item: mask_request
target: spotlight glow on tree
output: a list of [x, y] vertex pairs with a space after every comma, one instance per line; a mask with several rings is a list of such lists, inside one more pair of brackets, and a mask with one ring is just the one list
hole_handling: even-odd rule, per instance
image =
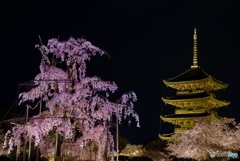
[[112, 116], [116, 116], [120, 125], [122, 120], [130, 116], [136, 119], [136, 127], [140, 127], [138, 114], [134, 111], [134, 102], [138, 101], [136, 95], [133, 91], [123, 94], [119, 100], [115, 101], [110, 101], [108, 96], [116, 91], [118, 87], [114, 82], [108, 81], [104, 81], [97, 76], [91, 77], [86, 77], [86, 61], [90, 61], [91, 57], [97, 54], [103, 55], [107, 53], [95, 46], [85, 39], [81, 38], [75, 39], [71, 37], [66, 41], [60, 41], [54, 38], [49, 40], [47, 46], [42, 44], [35, 46], [42, 52], [42, 60], [40, 64], [40, 73], [35, 76], [34, 83], [34, 87], [27, 92], [21, 93], [19, 96], [20, 100], [19, 104], [22, 105], [29, 103], [33, 104], [41, 100], [45, 108], [44, 112], [33, 117], [24, 125], [16, 125], [11, 129], [13, 130], [6, 132], [4, 146], [10, 154], [14, 147], [17, 146], [17, 153], [20, 153], [21, 138], [23, 137], [33, 141], [35, 146], [39, 146], [42, 153], [48, 144], [46, 137], [51, 133], [56, 133], [64, 137], [64, 142], [79, 142], [79, 149], [87, 145], [90, 141], [96, 143], [98, 150], [98, 160], [102, 160], [102, 156], [107, 145], [108, 152], [112, 151], [114, 147], [113, 137], [109, 129]]

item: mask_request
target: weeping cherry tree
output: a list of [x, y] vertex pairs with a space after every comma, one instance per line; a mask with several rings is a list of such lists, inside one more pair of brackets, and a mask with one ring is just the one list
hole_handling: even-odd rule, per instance
[[131, 117], [135, 118], [137, 127], [140, 127], [139, 122], [139, 117], [134, 108], [134, 104], [137, 100], [137, 96], [133, 91], [123, 94], [118, 100], [110, 101], [109, 98], [110, 94], [116, 92], [118, 88], [115, 82], [102, 80], [101, 78], [96, 76], [90, 77], [86, 77], [86, 62], [90, 61], [91, 57], [100, 54], [101, 56], [108, 53], [95, 46], [85, 39], [81, 38], [76, 38], [71, 37], [66, 41], [59, 41], [57, 38], [49, 39], [46, 46], [42, 44], [36, 46], [40, 51], [42, 55], [42, 59], [40, 65], [40, 73], [35, 76], [34, 85], [30, 90], [19, 94], [19, 105], [34, 104], [40, 100], [44, 107], [41, 113], [32, 117], [25, 125], [16, 125], [6, 133], [5, 138], [4, 147], [10, 154], [16, 147], [18, 155], [20, 152], [20, 148], [23, 138], [30, 140], [34, 143], [34, 147], [39, 147], [42, 154], [49, 144], [49, 139], [46, 139], [50, 133], [55, 133], [62, 136], [65, 142], [75, 142], [79, 143], [78, 150], [87, 146], [90, 141], [97, 145], [97, 152], [98, 160], [101, 160], [106, 148], [108, 153], [114, 150], [114, 140], [109, 128], [112, 117], [116, 117], [121, 125], [121, 120]]

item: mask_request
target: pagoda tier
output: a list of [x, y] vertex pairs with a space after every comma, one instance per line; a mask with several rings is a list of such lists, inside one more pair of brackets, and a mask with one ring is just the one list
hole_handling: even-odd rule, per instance
[[211, 114], [204, 112], [205, 113], [189, 114], [175, 114], [160, 116], [160, 117], [163, 121], [171, 123], [175, 125], [178, 125], [182, 127], [190, 127], [194, 126], [197, 119], [204, 117], [209, 117]]
[[204, 112], [205, 113], [189, 114], [175, 114], [160, 116], [161, 120], [164, 120], [162, 121], [170, 123], [174, 125], [174, 132], [169, 134], [160, 134], [159, 137], [164, 140], [170, 140], [173, 134], [174, 134], [186, 131], [187, 130], [194, 126], [195, 126], [196, 123], [198, 119], [205, 117], [206, 118], [210, 116], [211, 114]]
[[173, 133], [165, 134], [159, 134], [159, 137], [164, 140], [170, 140], [173, 134], [180, 133], [185, 131], [188, 130], [194, 126], [199, 119], [204, 118], [211, 120], [209, 121], [219, 119], [219, 116], [216, 115], [216, 113], [208, 113], [204, 112], [206, 113], [192, 114], [176, 114], [161, 116], [160, 117], [163, 121], [168, 122], [174, 125], [174, 131]]
[[174, 128], [174, 133], [179, 133], [189, 129], [194, 126], [195, 126], [197, 120], [204, 117], [208, 117], [212, 114], [206, 113], [200, 113], [196, 114], [176, 114], [161, 116], [160, 117], [163, 121], [168, 122], [176, 126]]
[[227, 106], [231, 103], [229, 101], [219, 100], [215, 98], [213, 94], [209, 94], [206, 92], [199, 93], [192, 91], [194, 92], [189, 92], [189, 94], [177, 94], [176, 96], [170, 97], [162, 98], [163, 102], [164, 102], [173, 106], [175, 106], [181, 108], [193, 109], [201, 107], [202, 108], [210, 109], [224, 107], [222, 106]]
[[177, 90], [190, 90], [203, 89], [207, 91], [216, 91], [222, 89], [224, 89], [228, 87], [228, 84], [222, 82], [216, 79], [209, 75], [205, 72], [199, 67], [192, 67], [188, 69], [188, 70], [177, 76], [172, 78], [163, 80], [164, 84], [165, 84], [168, 86]]

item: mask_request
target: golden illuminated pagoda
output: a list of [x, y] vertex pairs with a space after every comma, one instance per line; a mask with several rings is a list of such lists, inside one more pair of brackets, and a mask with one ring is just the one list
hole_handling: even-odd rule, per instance
[[194, 29], [193, 41], [193, 65], [189, 69], [177, 76], [169, 79], [163, 80], [164, 84], [168, 87], [172, 88], [176, 91], [176, 95], [171, 97], [162, 97], [162, 100], [164, 103], [175, 107], [175, 113], [168, 115], [160, 116], [160, 119], [166, 122], [168, 122], [174, 125], [174, 129], [173, 133], [167, 134], [160, 134], [159, 137], [164, 140], [169, 140], [173, 134], [185, 131], [194, 126], [196, 122], [199, 118], [206, 117], [211, 118], [209, 119], [214, 119], [218, 118], [217, 109], [222, 107], [227, 106], [231, 103], [229, 101], [221, 100], [217, 99], [215, 93], [219, 90], [228, 88], [228, 84], [222, 82], [216, 79], [202, 70], [198, 64], [197, 36], [196, 29]]

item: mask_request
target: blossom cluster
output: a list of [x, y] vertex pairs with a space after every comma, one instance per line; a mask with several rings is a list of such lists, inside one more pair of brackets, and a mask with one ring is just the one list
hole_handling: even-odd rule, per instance
[[239, 137], [240, 131], [240, 124], [235, 122], [235, 119], [231, 118], [220, 118], [217, 120], [209, 120], [209, 118], [203, 118], [197, 121], [197, 125], [192, 128], [184, 132], [173, 135], [172, 140], [168, 144], [167, 150], [169, 150], [171, 155], [181, 158], [191, 158], [197, 160], [209, 159], [210, 153], [222, 153], [238, 151], [240, 150], [240, 141]]

